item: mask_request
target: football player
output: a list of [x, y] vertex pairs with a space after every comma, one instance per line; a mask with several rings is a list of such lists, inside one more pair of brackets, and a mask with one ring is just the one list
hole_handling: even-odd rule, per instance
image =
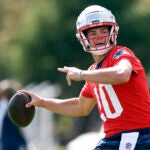
[[58, 68], [59, 71], [65, 73], [69, 87], [72, 83], [72, 80], [77, 81], [85, 80], [85, 84], [82, 89], [79, 97], [62, 100], [58, 99], [45, 99], [29, 91], [19, 91], [31, 96], [32, 101], [25, 106], [27, 107], [36, 106], [45, 108], [53, 112], [70, 116], [85, 116], [89, 114], [97, 103], [97, 105], [104, 128], [105, 136], [98, 144], [94, 150], [132, 150], [137, 149], [141, 150], [150, 149], [150, 97], [148, 84], [143, 66], [138, 58], [134, 55], [133, 51], [126, 47], [117, 45], [117, 38], [119, 27], [113, 14], [106, 8], [97, 5], [93, 5], [84, 9], [79, 16], [76, 23], [77, 29], [76, 35], [83, 47], [84, 51], [91, 53], [91, 54], [94, 59], [95, 63], [90, 66], [86, 71], [75, 67], [68, 67]]

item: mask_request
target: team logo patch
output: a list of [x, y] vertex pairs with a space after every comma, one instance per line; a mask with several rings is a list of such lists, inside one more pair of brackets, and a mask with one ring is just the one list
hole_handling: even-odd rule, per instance
[[125, 145], [126, 150], [131, 150], [132, 148], [132, 144], [130, 143], [126, 143], [126, 147]]
[[117, 52], [116, 52], [114, 56], [115, 59], [118, 59], [123, 53], [123, 51], [121, 50]]
[[113, 58], [118, 59], [121, 55], [125, 54], [130, 56], [132, 55], [128, 52], [122, 49], [122, 50], [117, 51], [114, 55]]

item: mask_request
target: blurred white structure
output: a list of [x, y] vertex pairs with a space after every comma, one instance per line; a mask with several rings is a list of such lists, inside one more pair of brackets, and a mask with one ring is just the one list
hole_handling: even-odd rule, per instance
[[99, 132], [90, 132], [82, 134], [77, 137], [71, 141], [67, 144], [67, 150], [76, 150], [80, 149], [85, 150], [93, 150], [96, 146], [100, 140], [101, 139], [105, 136], [103, 130], [103, 128], [101, 128]]
[[[41, 108], [37, 108], [36, 106], [36, 111], [35, 116], [33, 120], [30, 125], [24, 128], [23, 129], [25, 135], [27, 139], [29, 150], [56, 150], [57, 148], [58, 143], [57, 142], [55, 138], [54, 140], [53, 127], [54, 127], [53, 122], [53, 113], [47, 110]], [[61, 88], [59, 85], [55, 84], [53, 85], [46, 81], [43, 82], [39, 84], [32, 83], [24, 88], [25, 89], [33, 92], [43, 97], [48, 98], [53, 98], [58, 97], [61, 93]]]

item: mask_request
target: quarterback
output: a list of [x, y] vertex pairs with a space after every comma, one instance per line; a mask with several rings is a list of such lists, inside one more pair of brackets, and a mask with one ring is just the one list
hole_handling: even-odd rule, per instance
[[45, 99], [32, 92], [23, 90], [18, 91], [29, 95], [33, 100], [25, 106], [28, 107], [35, 106], [44, 108], [56, 113], [71, 116], [84, 116], [89, 115], [94, 106], [97, 105], [100, 117], [101, 117], [105, 133], [105, 137], [99, 141], [94, 150], [150, 150], [150, 97], [148, 84], [143, 66], [140, 61], [130, 49], [126, 47], [117, 45], [117, 38], [119, 27], [112, 12], [105, 8], [98, 5], [92, 5], [84, 9], [79, 16], [76, 23], [77, 29], [76, 36], [82, 45], [85, 52], [90, 52], [95, 62], [86, 71], [75, 67], [68, 67], [58, 68], [58, 71], [66, 73], [66, 77], [69, 87], [72, 83], [72, 80], [77, 81], [85, 80], [85, 83], [78, 97], [70, 98], [62, 100], [60, 99]]

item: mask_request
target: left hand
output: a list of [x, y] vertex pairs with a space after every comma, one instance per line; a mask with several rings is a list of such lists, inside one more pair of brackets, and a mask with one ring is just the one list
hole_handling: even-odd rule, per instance
[[81, 75], [82, 70], [79, 69], [75, 67], [66, 67], [66, 66], [62, 68], [58, 68], [58, 71], [63, 72], [67, 74], [66, 77], [69, 87], [72, 83], [72, 80], [77, 81], [81, 81], [82, 80]]

